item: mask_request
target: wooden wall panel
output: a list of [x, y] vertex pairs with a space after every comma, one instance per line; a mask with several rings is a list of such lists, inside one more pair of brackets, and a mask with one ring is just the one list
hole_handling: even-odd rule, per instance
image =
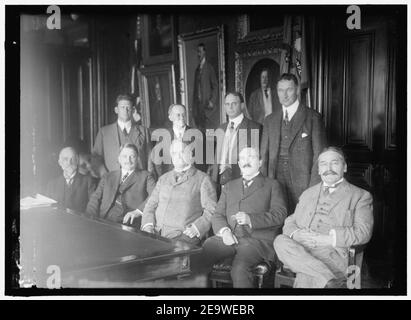
[[347, 39], [346, 47], [345, 76], [344, 96], [345, 96], [343, 107], [344, 109], [344, 139], [346, 144], [357, 147], [365, 147], [372, 151], [372, 128], [370, 124], [372, 109], [372, 98], [371, 94], [373, 90], [373, 33], [355, 35]]

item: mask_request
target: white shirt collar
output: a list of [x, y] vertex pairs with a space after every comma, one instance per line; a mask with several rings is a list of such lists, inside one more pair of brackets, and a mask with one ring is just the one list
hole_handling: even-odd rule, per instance
[[121, 169], [121, 178], [123, 178], [126, 174], [130, 175], [133, 171], [134, 173], [134, 170], [128, 171], [127, 171], [123, 169]]
[[183, 136], [186, 129], [186, 124], [184, 127], [180, 128], [174, 127], [173, 125], [173, 131], [175, 136], [179, 136], [181, 133], [181, 136]]
[[119, 120], [117, 122], [122, 132], [123, 131], [125, 127], [127, 131], [128, 134], [130, 132], [132, 123], [131, 124], [131, 120], [127, 121], [128, 122], [123, 122]]
[[263, 93], [264, 95], [265, 93], [265, 91], [266, 89], [269, 96], [271, 93], [270, 87], [268, 87], [265, 89], [264, 90], [261, 86], [261, 89]]
[[298, 109], [299, 103], [298, 99], [297, 98], [296, 101], [291, 105], [287, 107], [282, 106], [283, 114], [284, 117], [285, 115], [285, 111], [286, 109], [288, 114], [288, 118], [290, 121]]
[[206, 59], [205, 56], [200, 62], [200, 70], [202, 68], [205, 63]]
[[231, 122], [234, 122], [234, 128], [237, 128], [243, 120], [244, 119], [244, 115], [242, 112], [240, 115], [233, 119], [229, 119], [227, 129], [229, 128]]
[[[252, 180], [253, 179], [260, 174], [260, 171], [256, 171], [258, 172], [256, 173], [252, 176], [246, 179], [247, 180]], [[244, 179], [245, 179], [244, 175], [243, 178]]]
[[329, 188], [330, 193], [334, 191], [335, 191], [335, 190], [337, 186], [338, 185], [345, 180], [343, 179], [345, 178], [341, 178], [340, 180], [335, 183], [331, 185], [326, 184], [328, 183], [323, 182], [324, 187], [329, 187], [330, 189]]
[[191, 164], [188, 165], [182, 169], [181, 170], [177, 170], [175, 167], [174, 170], [175, 172], [180, 173], [187, 171], [189, 168], [190, 170]]
[[73, 179], [77, 172], [77, 170], [76, 170], [68, 177], [67, 178], [65, 174], [64, 173], [63, 171], [63, 175], [67, 182], [71, 181]]

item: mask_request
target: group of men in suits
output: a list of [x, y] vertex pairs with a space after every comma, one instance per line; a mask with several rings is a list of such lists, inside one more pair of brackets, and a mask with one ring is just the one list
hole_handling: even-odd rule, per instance
[[[264, 120], [264, 126], [246, 117], [243, 96], [237, 92], [227, 92], [224, 107], [229, 120], [215, 130], [221, 133], [215, 147], [214, 163], [210, 164], [206, 173], [198, 169], [187, 134], [190, 128], [186, 125], [186, 108], [180, 104], [169, 107], [169, 119], [173, 125], [165, 130], [172, 137], [168, 146], [163, 147], [163, 155], [168, 153], [172, 163], [153, 163], [150, 140], [147, 129], [131, 121], [132, 101], [128, 96], [119, 96], [115, 110], [118, 116], [117, 122], [102, 128], [97, 136], [93, 151], [100, 159], [101, 172], [109, 172], [103, 175], [94, 193], [83, 192], [82, 196], [91, 195], [87, 205], [83, 203], [77, 209], [99, 217], [121, 223], [138, 224], [144, 231], [204, 246], [203, 255], [200, 262], [202, 271], [209, 272], [213, 263], [227, 257], [233, 258], [232, 275], [234, 287], [253, 287], [252, 266], [261, 261], [273, 262], [275, 255], [297, 273], [296, 286], [339, 287], [344, 276], [346, 251], [350, 245], [364, 243], [370, 239], [372, 228], [372, 199], [369, 193], [350, 184], [342, 177], [347, 168], [342, 150], [335, 148], [326, 149], [325, 129], [319, 113], [300, 104], [298, 100], [299, 86], [295, 75], [283, 74], [277, 84], [277, 92], [282, 108], [273, 110]], [[59, 162], [63, 170], [64, 182], [61, 178], [60, 185], [77, 176], [75, 151], [70, 149], [73, 154], [67, 165]], [[211, 227], [215, 235], [207, 238]]]

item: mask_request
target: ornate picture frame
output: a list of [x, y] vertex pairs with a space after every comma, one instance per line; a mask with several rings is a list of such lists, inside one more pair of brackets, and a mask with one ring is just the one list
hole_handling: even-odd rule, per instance
[[218, 109], [218, 115], [215, 116], [215, 127], [224, 122], [226, 117], [223, 106], [226, 89], [224, 38], [224, 26], [220, 26], [198, 31], [193, 33], [178, 35], [178, 43], [180, 66], [180, 89], [181, 103], [187, 107], [188, 113], [187, 117], [189, 125], [196, 125], [193, 116], [193, 106], [196, 71], [199, 65], [199, 60], [197, 52], [199, 44], [204, 44], [206, 49], [206, 60], [212, 67], [216, 75], [218, 86], [216, 92], [218, 96], [215, 102]]
[[144, 14], [142, 17], [142, 24], [143, 28], [142, 37], [142, 65], [148, 65], [165, 62], [174, 61], [176, 57], [175, 27], [175, 19], [173, 15], [161, 14]]
[[165, 127], [168, 120], [168, 107], [172, 104], [176, 103], [176, 89], [174, 64], [169, 64], [165, 65], [154, 66], [141, 68], [138, 74], [140, 93], [142, 108], [142, 124], [149, 128], [160, 128]]

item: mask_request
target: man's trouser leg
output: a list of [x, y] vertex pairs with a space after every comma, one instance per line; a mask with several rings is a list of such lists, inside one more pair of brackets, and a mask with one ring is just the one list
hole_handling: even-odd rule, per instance
[[[278, 235], [274, 242], [274, 248], [279, 259], [283, 262], [286, 267], [290, 268], [294, 272], [298, 274], [293, 287], [314, 287], [323, 288], [329, 280], [335, 278], [334, 274], [327, 265], [315, 257], [303, 246], [286, 235]], [[309, 283], [302, 278], [306, 278], [306, 275], [312, 277], [314, 281], [309, 281]], [[301, 272], [303, 276], [299, 275]]]

